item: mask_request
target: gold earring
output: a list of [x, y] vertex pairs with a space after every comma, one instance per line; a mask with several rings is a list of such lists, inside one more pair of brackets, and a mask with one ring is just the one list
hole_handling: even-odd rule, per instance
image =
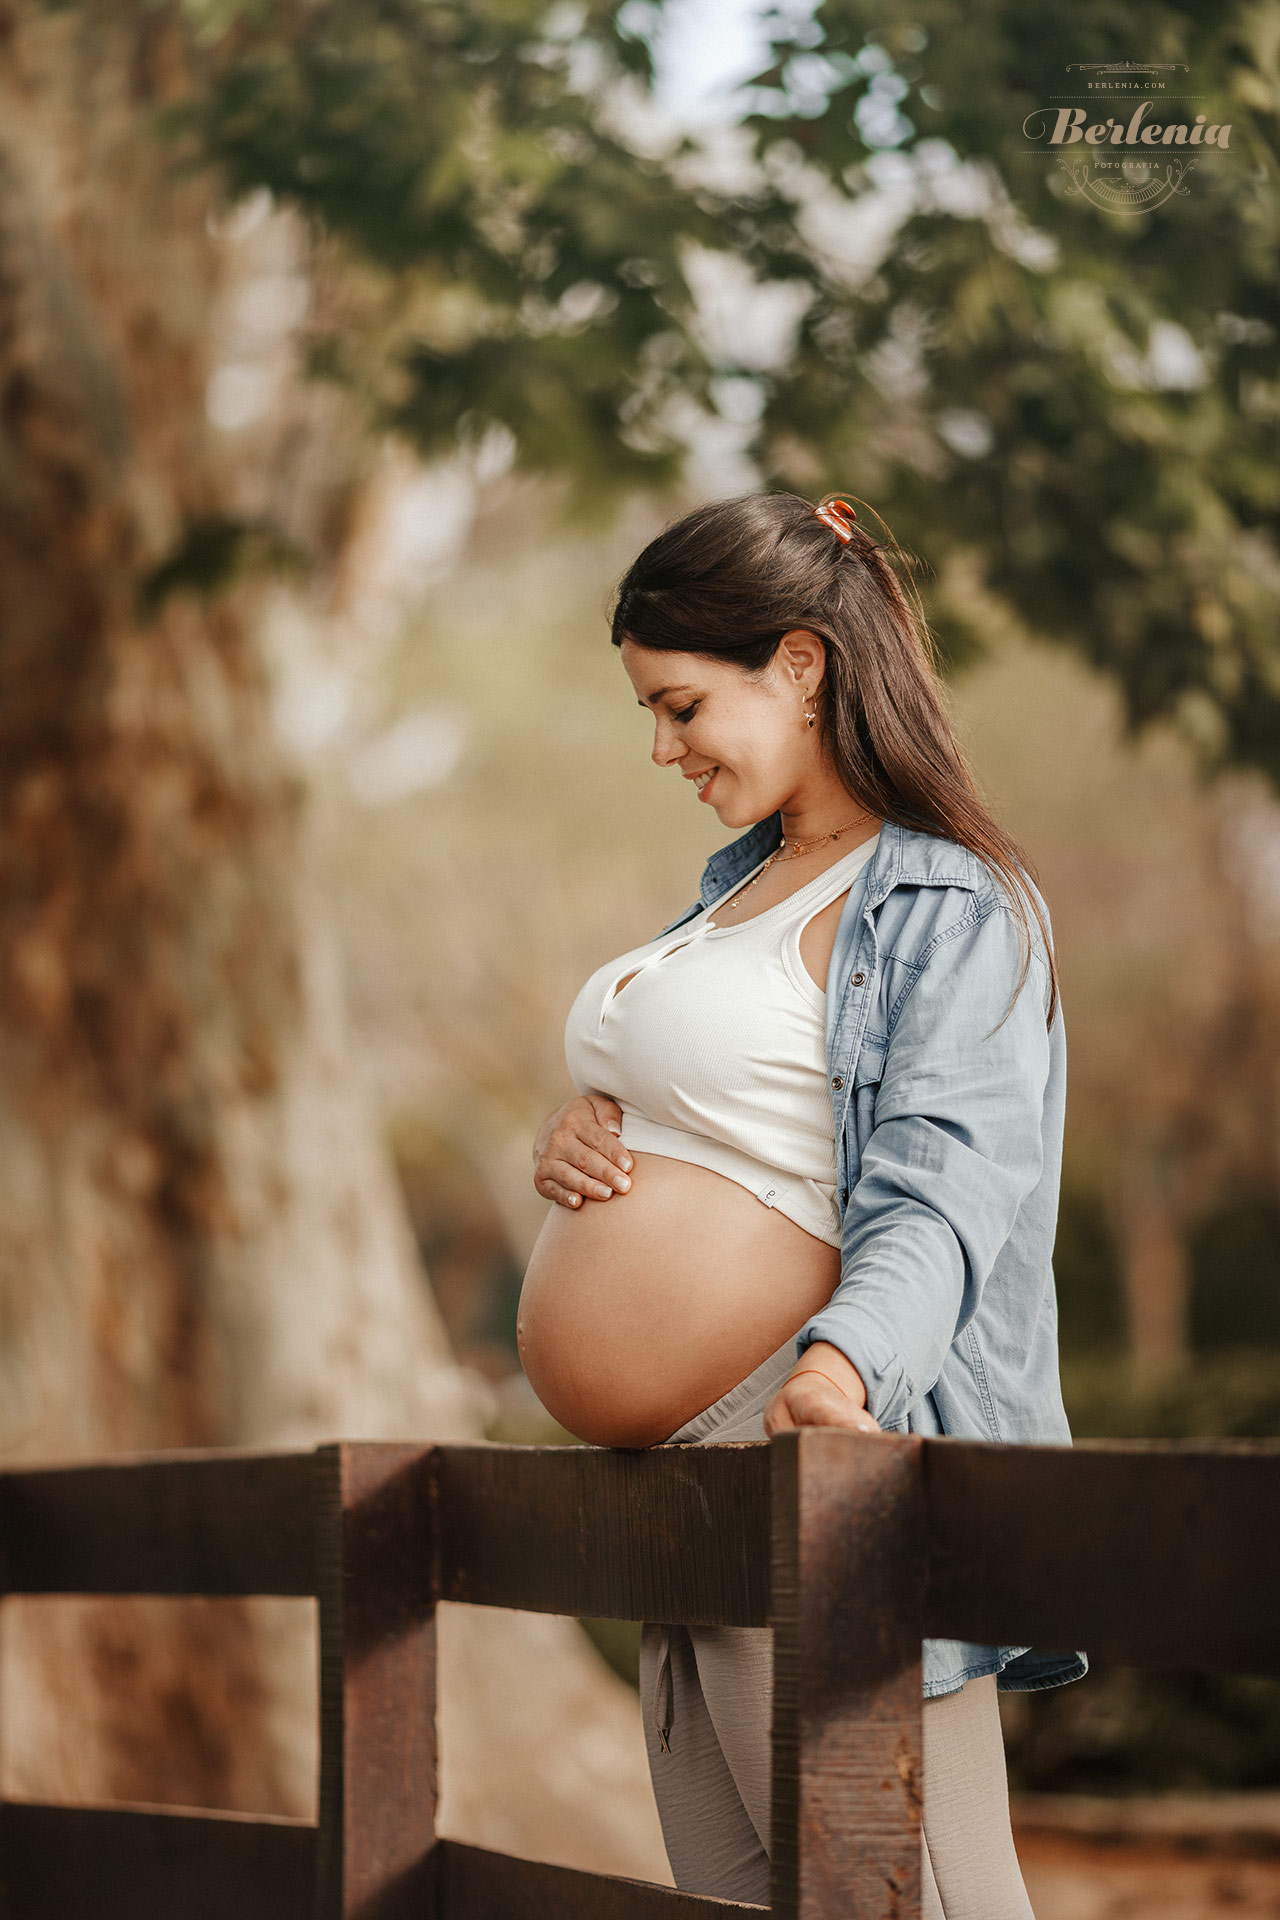
[[806, 716], [807, 725], [810, 730], [814, 728], [816, 721], [816, 708], [814, 712], [808, 711], [807, 702], [810, 696], [802, 696], [802, 706]]

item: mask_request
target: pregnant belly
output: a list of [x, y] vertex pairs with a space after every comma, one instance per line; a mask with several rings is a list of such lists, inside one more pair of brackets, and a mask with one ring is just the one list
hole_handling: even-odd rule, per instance
[[840, 1253], [721, 1174], [665, 1156], [636, 1152], [630, 1192], [570, 1209], [552, 1205], [530, 1257], [520, 1298], [517, 1339], [526, 1375], [544, 1406], [571, 1434], [594, 1445], [643, 1447], [657, 1444], [747, 1376], [828, 1301], [839, 1280]]

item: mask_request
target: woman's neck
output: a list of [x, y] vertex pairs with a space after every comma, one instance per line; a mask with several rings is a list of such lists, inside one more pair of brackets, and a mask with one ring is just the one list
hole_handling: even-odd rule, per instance
[[821, 795], [781, 811], [782, 831], [788, 846], [819, 838], [841, 829], [864, 825], [869, 835], [879, 823], [878, 816], [863, 806], [844, 789], [839, 787], [834, 793]]

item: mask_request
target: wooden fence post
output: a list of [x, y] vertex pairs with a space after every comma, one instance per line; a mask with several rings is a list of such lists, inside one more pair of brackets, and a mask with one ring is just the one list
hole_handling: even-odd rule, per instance
[[772, 1441], [772, 1614], [775, 1632], [771, 1910], [781, 1920], [920, 1920], [921, 1647], [926, 1563], [921, 1442], [915, 1438], [805, 1428]]
[[435, 1574], [432, 1447], [386, 1444], [340, 1444], [319, 1449], [323, 1479], [319, 1496], [317, 1581], [320, 1609], [320, 1790], [317, 1905], [318, 1920], [431, 1920], [436, 1908]]

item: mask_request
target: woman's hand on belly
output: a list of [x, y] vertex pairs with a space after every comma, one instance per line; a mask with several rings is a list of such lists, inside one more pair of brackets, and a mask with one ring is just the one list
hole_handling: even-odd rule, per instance
[[829, 1343], [814, 1341], [806, 1348], [798, 1363], [765, 1408], [763, 1418], [766, 1435], [770, 1438], [804, 1425], [840, 1427], [856, 1431], [880, 1432], [879, 1424], [866, 1409], [866, 1388], [861, 1376], [840, 1350]]
[[594, 1092], [574, 1098], [548, 1117], [538, 1132], [533, 1148], [535, 1189], [545, 1198], [572, 1209], [580, 1206], [583, 1198], [606, 1200], [616, 1191], [626, 1193], [631, 1185], [632, 1158], [620, 1139], [622, 1109], [611, 1097]]

